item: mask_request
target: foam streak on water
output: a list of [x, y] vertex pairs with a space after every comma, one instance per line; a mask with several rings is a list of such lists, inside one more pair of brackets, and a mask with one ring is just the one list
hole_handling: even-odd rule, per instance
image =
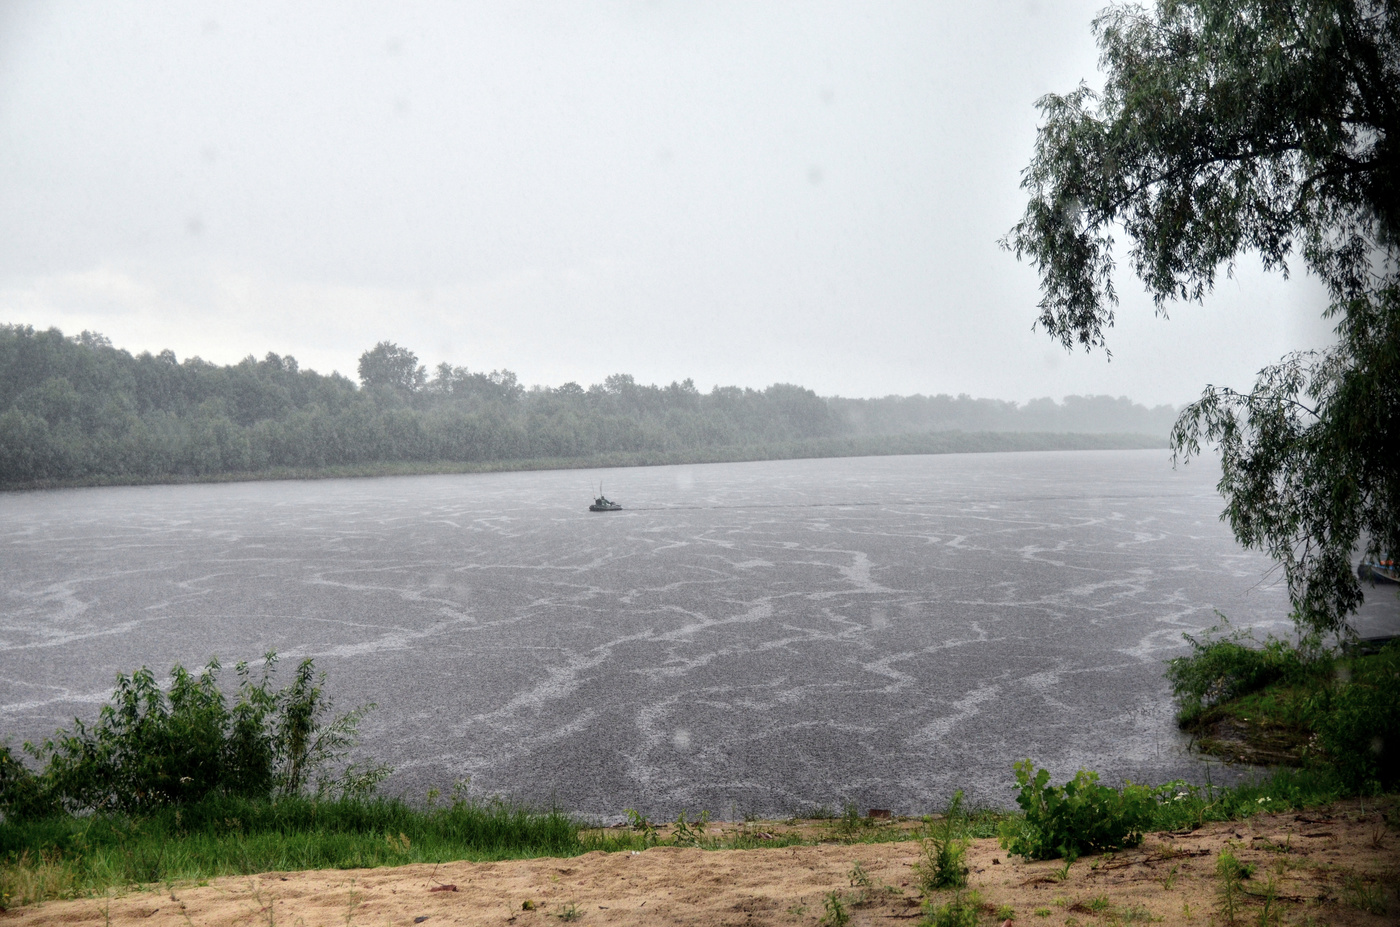
[[[342, 708], [373, 700], [381, 706], [364, 725], [366, 751], [400, 769], [389, 785], [412, 796], [470, 775], [475, 788], [615, 819], [627, 806], [670, 817], [681, 809], [782, 814], [825, 803], [926, 811], [961, 786], [973, 800], [1008, 804], [1011, 762], [1028, 755], [1065, 777], [1081, 765], [1140, 781], [1204, 775], [1175, 734], [1161, 660], [1182, 651], [1181, 633], [1212, 625], [1216, 608], [1242, 623], [1286, 632], [1287, 597], [1262, 556], [1240, 550], [1221, 523], [1210, 465], [1172, 470], [1163, 451], [895, 457], [632, 469], [61, 491], [0, 496], [0, 730], [19, 739], [49, 735], [58, 724], [95, 713], [119, 670], [255, 658], [274, 648], [288, 661], [315, 656]], [[600, 478], [625, 511], [598, 515], [585, 509]]]

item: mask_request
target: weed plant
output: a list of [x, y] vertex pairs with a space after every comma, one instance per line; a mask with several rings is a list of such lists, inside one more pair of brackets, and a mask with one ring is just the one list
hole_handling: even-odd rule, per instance
[[1086, 853], [1136, 845], [1155, 815], [1162, 790], [1129, 784], [1120, 789], [1099, 785], [1096, 772], [1081, 770], [1064, 786], [1050, 786], [1048, 770], [1037, 770], [1028, 758], [1013, 765], [1019, 790], [1017, 801], [1024, 813], [1024, 818], [1007, 822], [1002, 831], [1002, 844], [1009, 852], [1031, 859], [1066, 858], [1072, 860]]
[[939, 905], [931, 905], [926, 909], [927, 917], [920, 922], [921, 927], [978, 927], [983, 906], [980, 895], [974, 891], [967, 892], [959, 891], [951, 900]]
[[1221, 922], [1232, 927], [1236, 924], [1245, 903], [1243, 882], [1253, 874], [1253, 867], [1239, 862], [1233, 853], [1231, 847], [1227, 846], [1221, 850], [1217, 858], [1215, 873], [1219, 883], [1217, 887], [1217, 909]]
[[862, 817], [856, 804], [848, 801], [844, 803], [841, 815], [831, 817], [831, 830], [834, 837], [845, 842], [858, 842], [873, 825], [873, 821], [867, 818]]
[[688, 811], [683, 809], [677, 817], [673, 825], [672, 842], [677, 846], [685, 846], [700, 847], [704, 845], [706, 829], [710, 818], [708, 811], [703, 811], [697, 816], [693, 818], [688, 817]]
[[840, 891], [834, 890], [827, 893], [824, 899], [824, 908], [825, 912], [819, 921], [825, 927], [844, 927], [848, 924], [850, 917]]
[[966, 818], [962, 811], [963, 793], [958, 789], [938, 823], [930, 822], [928, 835], [921, 842], [921, 859], [915, 866], [922, 892], [927, 895], [940, 891], [966, 888], [969, 871], [965, 861], [967, 841], [959, 836], [966, 828]]

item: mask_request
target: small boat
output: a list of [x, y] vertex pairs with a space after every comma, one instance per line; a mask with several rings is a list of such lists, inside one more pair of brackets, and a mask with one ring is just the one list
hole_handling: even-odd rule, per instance
[[608, 500], [602, 493], [600, 488], [600, 493], [593, 504], [589, 506], [589, 510], [595, 512], [601, 512], [618, 511], [624, 508], [619, 504]]
[[1362, 562], [1357, 569], [1358, 577], [1364, 581], [1368, 580], [1374, 583], [1378, 581], [1385, 582], [1400, 583], [1400, 563], [1393, 559]]

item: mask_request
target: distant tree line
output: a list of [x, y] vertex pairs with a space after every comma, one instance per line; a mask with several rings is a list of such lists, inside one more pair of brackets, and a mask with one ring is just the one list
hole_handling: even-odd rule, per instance
[[430, 375], [411, 350], [383, 341], [360, 357], [358, 384], [341, 375], [302, 370], [294, 358], [271, 353], [222, 367], [193, 356], [180, 362], [172, 352], [131, 354], [90, 331], [72, 337], [19, 325], [0, 325], [0, 486], [77, 481], [132, 481], [385, 463], [574, 460], [622, 454], [669, 455], [669, 459], [721, 459], [726, 449], [805, 446], [817, 441], [936, 431], [1071, 431], [1135, 433], [1165, 437], [1175, 414], [1172, 410], [1149, 410], [1120, 399], [1071, 397], [1062, 405], [1044, 399], [1024, 406], [966, 397], [890, 397], [874, 400], [825, 399], [798, 385], [775, 384], [763, 390], [718, 386], [702, 394], [690, 379], [664, 386], [638, 384], [631, 375], [617, 374], [587, 388], [575, 383], [525, 389], [508, 369], [485, 373], [441, 363]]
[[896, 435], [934, 431], [1048, 432], [1053, 433], [1169, 435], [1179, 411], [1170, 404], [1147, 408], [1124, 397], [1094, 396], [1067, 396], [1060, 404], [1050, 398], [1034, 399], [1022, 405], [1009, 401], [973, 398], [965, 394], [955, 397], [944, 395], [889, 396], [877, 399], [849, 399], [837, 397], [826, 400], [829, 406], [855, 435]]

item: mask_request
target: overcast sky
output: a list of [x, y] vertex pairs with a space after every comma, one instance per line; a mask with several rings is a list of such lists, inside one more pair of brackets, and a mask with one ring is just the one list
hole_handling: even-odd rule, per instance
[[1181, 305], [1159, 320], [1135, 279], [1122, 279], [1123, 308], [1109, 339], [1113, 355], [1066, 353], [1033, 326], [1038, 295], [1035, 273], [995, 244], [1025, 208], [1018, 178], [1031, 153], [1041, 94], [1100, 82], [1090, 23], [1101, 2], [577, 2], [429, 4], [0, 3], [0, 322], [97, 330], [132, 352], [165, 348], [223, 363], [272, 351], [296, 356], [305, 367], [354, 375], [358, 355], [381, 339], [399, 342], [427, 362], [514, 370], [526, 384], [594, 383], [617, 371], [660, 384], [691, 376], [700, 387], [795, 382], [827, 395], [967, 393], [1005, 399], [1108, 393], [1151, 404], [1189, 402], [1208, 383], [1248, 386], [1255, 371], [1289, 350], [1326, 343], [1322, 290], [1303, 276], [1287, 282], [1246, 267], [1202, 306]]

